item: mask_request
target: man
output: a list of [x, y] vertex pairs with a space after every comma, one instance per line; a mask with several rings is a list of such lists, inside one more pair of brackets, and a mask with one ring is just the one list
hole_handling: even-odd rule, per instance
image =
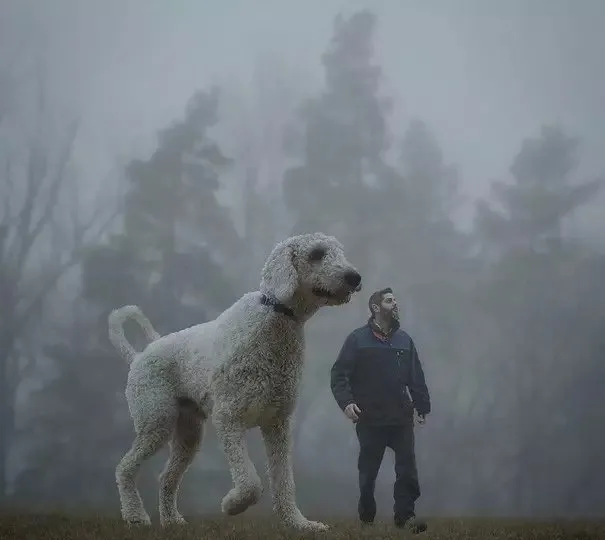
[[370, 317], [367, 324], [355, 330], [347, 337], [331, 370], [331, 387], [335, 400], [348, 418], [354, 423], [359, 443], [358, 467], [360, 492], [358, 510], [360, 520], [367, 525], [372, 523], [376, 515], [375, 483], [387, 446], [395, 453], [394, 515], [395, 526], [417, 533], [427, 530], [427, 524], [415, 517], [415, 503], [420, 495], [414, 448], [414, 409], [418, 425], [423, 425], [431, 408], [429, 395], [422, 367], [413, 341], [407, 333], [400, 329], [397, 302], [391, 288], [386, 288], [372, 294], [369, 300]]

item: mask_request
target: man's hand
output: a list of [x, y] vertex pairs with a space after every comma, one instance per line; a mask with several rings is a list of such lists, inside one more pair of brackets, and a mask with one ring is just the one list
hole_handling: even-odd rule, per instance
[[416, 413], [415, 416], [416, 424], [420, 426], [422, 426], [425, 424], [426, 420], [426, 417], [427, 416]]
[[358, 418], [358, 414], [362, 412], [361, 411], [355, 403], [351, 403], [345, 407], [344, 412], [347, 417], [354, 422], [357, 422]]

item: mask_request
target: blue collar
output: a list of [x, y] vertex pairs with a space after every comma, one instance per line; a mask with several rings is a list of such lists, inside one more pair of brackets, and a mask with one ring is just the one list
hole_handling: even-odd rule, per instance
[[295, 314], [292, 309], [288, 307], [284, 304], [277, 301], [276, 299], [270, 298], [265, 294], [262, 294], [261, 299], [261, 304], [269, 306], [272, 306], [274, 311], [278, 313], [281, 313], [292, 318], [296, 320]]

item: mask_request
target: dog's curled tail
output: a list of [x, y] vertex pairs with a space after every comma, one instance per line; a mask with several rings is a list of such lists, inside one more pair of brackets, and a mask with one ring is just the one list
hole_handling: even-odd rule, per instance
[[139, 324], [145, 334], [148, 341], [152, 342], [159, 338], [160, 336], [153, 327], [149, 320], [138, 306], [134, 305], [127, 305], [113, 310], [108, 317], [109, 337], [110, 341], [124, 359], [130, 364], [137, 352], [125, 336], [123, 326], [126, 320], [132, 318]]

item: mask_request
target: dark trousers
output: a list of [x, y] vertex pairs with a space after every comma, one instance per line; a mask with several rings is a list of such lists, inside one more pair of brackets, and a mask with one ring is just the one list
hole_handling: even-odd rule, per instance
[[360, 492], [358, 510], [360, 520], [367, 522], [373, 521], [376, 514], [376, 504], [374, 496], [376, 479], [387, 447], [392, 449], [395, 455], [394, 512], [394, 518], [398, 521], [403, 521], [415, 515], [415, 503], [420, 494], [414, 447], [414, 424], [410, 422], [404, 425], [388, 426], [380, 426], [356, 424], [356, 430], [359, 443], [358, 469], [359, 473], [359, 488]]

